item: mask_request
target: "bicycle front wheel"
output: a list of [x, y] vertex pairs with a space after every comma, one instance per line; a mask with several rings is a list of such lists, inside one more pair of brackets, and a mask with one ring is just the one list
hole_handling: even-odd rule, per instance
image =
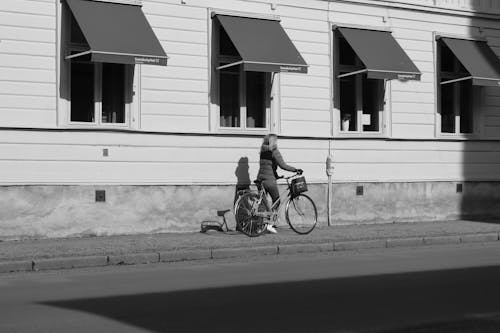
[[266, 224], [263, 217], [255, 215], [260, 211], [263, 210], [259, 202], [259, 196], [255, 193], [246, 193], [239, 198], [236, 204], [235, 209], [235, 218], [238, 230], [250, 237], [254, 237], [258, 236], [263, 233], [266, 229]]
[[286, 218], [287, 222], [294, 231], [299, 234], [307, 234], [311, 232], [315, 227], [317, 223], [317, 210], [315, 204], [311, 198], [304, 194], [300, 194], [295, 197], [288, 200], [286, 207]]

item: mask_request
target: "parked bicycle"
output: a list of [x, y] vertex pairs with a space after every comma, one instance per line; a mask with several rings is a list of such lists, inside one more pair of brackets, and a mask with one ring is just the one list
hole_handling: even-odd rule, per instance
[[284, 206], [286, 220], [291, 229], [299, 234], [308, 234], [314, 229], [317, 223], [317, 211], [315, 203], [310, 197], [303, 193], [307, 188], [304, 177], [301, 177], [301, 173], [296, 173], [289, 177], [279, 177], [286, 180], [288, 186], [280, 194], [280, 199], [270, 206], [267, 197], [266, 191], [258, 180], [254, 181], [258, 189], [257, 191], [248, 191], [240, 196], [236, 202], [234, 208], [234, 212], [238, 230], [251, 237], [255, 237], [260, 235], [266, 231], [266, 227], [268, 223], [276, 223]]

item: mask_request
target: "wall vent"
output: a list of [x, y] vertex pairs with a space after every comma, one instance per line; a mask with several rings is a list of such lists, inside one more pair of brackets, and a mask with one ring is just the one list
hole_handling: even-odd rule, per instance
[[364, 187], [362, 186], [356, 186], [356, 195], [359, 196], [363, 196], [364, 194]]
[[98, 202], [105, 202], [106, 200], [106, 195], [105, 190], [96, 190], [95, 193], [95, 201]]

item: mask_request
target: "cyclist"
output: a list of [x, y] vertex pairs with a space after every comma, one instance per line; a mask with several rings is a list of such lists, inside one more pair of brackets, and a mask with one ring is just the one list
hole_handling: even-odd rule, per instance
[[[302, 173], [302, 170], [291, 166], [285, 163], [280, 152], [279, 152], [277, 144], [277, 134], [269, 134], [264, 136], [260, 152], [260, 168], [257, 176], [257, 180], [260, 181], [266, 192], [270, 194], [273, 204], [279, 201], [279, 192], [276, 180], [278, 179], [277, 169], [278, 165], [281, 169], [293, 172]], [[271, 233], [277, 233], [275, 227], [269, 222], [266, 229]], [[279, 203], [273, 207], [278, 208]]]

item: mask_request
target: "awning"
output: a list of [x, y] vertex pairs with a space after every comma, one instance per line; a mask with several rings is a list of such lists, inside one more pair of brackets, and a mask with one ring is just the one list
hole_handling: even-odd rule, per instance
[[93, 62], [107, 62], [112, 63], [166, 65], [168, 58], [142, 11], [140, 6], [84, 0], [66, 0], [66, 1], [90, 47], [88, 51], [66, 57], [67, 59], [90, 54]]
[[[393, 37], [389, 31], [368, 30], [355, 28], [336, 27], [346, 40], [360, 59], [365, 68], [363, 70], [354, 72], [352, 74], [366, 72], [369, 78], [381, 79], [420, 80], [421, 73], [412, 61]], [[348, 76], [344, 74], [341, 76]]]
[[265, 19], [247, 18], [243, 17], [220, 15], [215, 15], [233, 43], [242, 60], [230, 65], [242, 64], [245, 71], [276, 72], [290, 72], [307, 73], [308, 66], [278, 21]]
[[500, 86], [500, 61], [498, 57], [491, 48], [487, 45], [486, 41], [457, 39], [445, 37], [439, 38], [444, 42], [470, 74], [470, 76], [458, 79], [442, 82], [442, 84], [450, 83], [470, 79], [472, 79], [473, 85], [486, 86]]

